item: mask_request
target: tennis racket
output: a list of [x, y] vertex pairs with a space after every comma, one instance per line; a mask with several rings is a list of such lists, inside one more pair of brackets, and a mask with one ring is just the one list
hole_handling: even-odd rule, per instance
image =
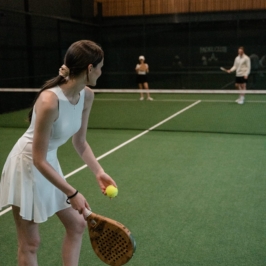
[[227, 69], [223, 68], [225, 67], [220, 67], [220, 71], [221, 70], [225, 72], [227, 72]]
[[120, 266], [126, 264], [132, 257], [135, 251], [136, 247], [136, 243], [133, 237], [130, 232], [125, 226], [118, 222], [109, 218], [93, 213], [87, 209], [84, 213], [84, 217], [86, 218], [88, 225], [89, 235], [92, 247], [97, 256], [105, 263], [112, 266]]

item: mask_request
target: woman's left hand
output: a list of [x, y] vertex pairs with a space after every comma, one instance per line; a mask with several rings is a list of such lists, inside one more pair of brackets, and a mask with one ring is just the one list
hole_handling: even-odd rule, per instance
[[107, 194], [105, 192], [106, 188], [110, 185], [112, 185], [116, 187], [117, 187], [117, 186], [114, 180], [107, 174], [103, 171], [102, 171], [96, 175], [96, 178], [101, 190], [103, 194]]

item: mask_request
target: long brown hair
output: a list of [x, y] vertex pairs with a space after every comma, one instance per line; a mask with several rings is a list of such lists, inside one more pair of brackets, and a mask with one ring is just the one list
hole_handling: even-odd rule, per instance
[[[103, 50], [95, 43], [91, 41], [87, 40], [82, 40], [74, 43], [69, 47], [64, 58], [64, 63], [69, 69], [69, 78], [73, 78], [81, 74], [85, 70], [87, 70], [87, 81], [88, 79], [88, 65], [91, 64], [95, 67], [101, 62], [104, 56]], [[46, 82], [38, 93], [35, 99], [34, 104], [38, 98], [41, 92], [48, 89], [67, 82], [66, 78], [59, 75], [47, 81]], [[28, 115], [28, 120], [31, 121], [33, 110], [33, 106]]]

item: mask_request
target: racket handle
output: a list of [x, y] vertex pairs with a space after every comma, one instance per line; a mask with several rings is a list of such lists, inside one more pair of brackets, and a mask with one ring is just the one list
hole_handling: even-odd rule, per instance
[[87, 219], [92, 213], [92, 211], [91, 211], [86, 208], [85, 207], [83, 214], [84, 217], [87, 221]]

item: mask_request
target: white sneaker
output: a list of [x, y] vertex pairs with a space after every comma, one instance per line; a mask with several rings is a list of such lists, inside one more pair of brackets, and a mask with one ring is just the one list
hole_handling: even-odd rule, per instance
[[236, 102], [239, 104], [244, 104], [244, 99], [239, 99], [240, 100]]
[[140, 101], [144, 100], [144, 97], [140, 97]]
[[240, 96], [237, 100], [234, 101], [237, 103], [241, 100]]
[[246, 99], [242, 96], [241, 95], [237, 102], [239, 104], [244, 104], [244, 99]]
[[147, 100], [153, 101], [153, 98], [149, 97], [148, 96]]

